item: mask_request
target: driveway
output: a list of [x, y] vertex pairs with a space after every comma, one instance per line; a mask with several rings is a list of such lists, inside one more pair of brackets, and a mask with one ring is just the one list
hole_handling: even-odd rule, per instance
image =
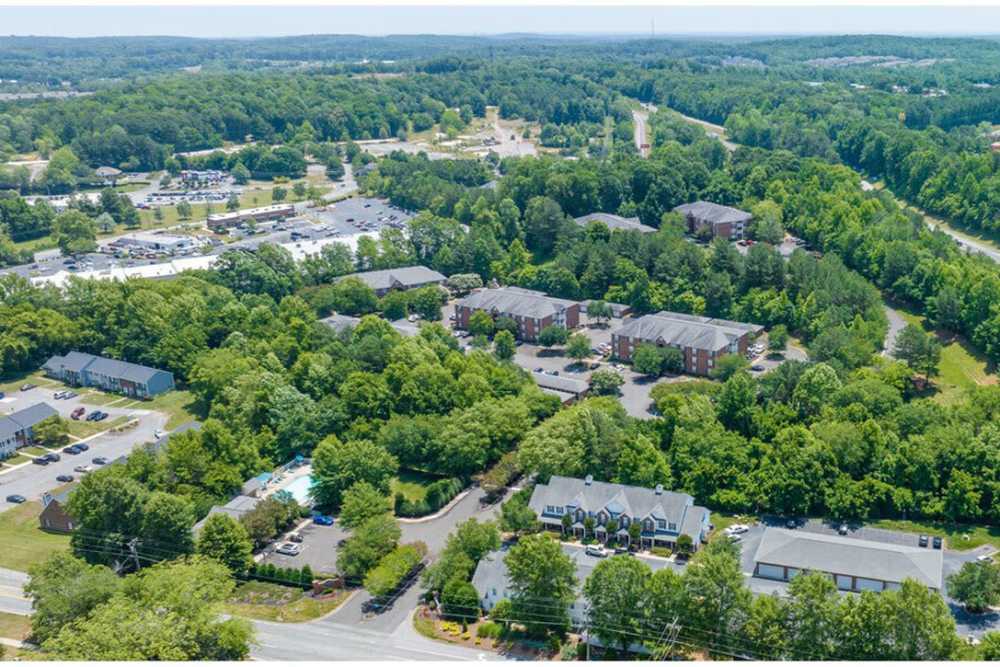
[[895, 347], [897, 338], [899, 334], [905, 327], [907, 323], [900, 313], [887, 305], [883, 305], [888, 321], [888, 328], [883, 346], [882, 356], [892, 357]]
[[8, 613], [20, 615], [30, 615], [32, 611], [31, 601], [23, 595], [23, 587], [29, 577], [24, 573], [0, 567], [0, 613]]

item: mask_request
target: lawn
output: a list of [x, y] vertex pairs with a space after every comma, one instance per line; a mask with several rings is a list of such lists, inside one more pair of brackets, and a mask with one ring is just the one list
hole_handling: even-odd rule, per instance
[[[959, 336], [950, 336], [938, 331], [937, 336], [943, 346], [939, 368], [940, 373], [933, 380], [939, 391], [933, 399], [943, 404], [950, 404], [959, 399], [964, 391], [979, 385], [996, 384], [997, 376], [990, 372], [988, 361], [963, 338]], [[910, 324], [916, 324], [928, 330], [924, 317], [907, 310], [894, 303], [892, 307]]]
[[390, 494], [393, 498], [396, 493], [402, 493], [405, 498], [411, 502], [420, 502], [425, 498], [427, 486], [441, 478], [418, 471], [407, 469], [401, 469], [398, 475], [391, 482]]
[[84, 439], [99, 433], [121, 425], [128, 421], [128, 417], [123, 415], [111, 420], [98, 421], [72, 420], [68, 420], [70, 436], [80, 439]]
[[38, 385], [40, 387], [58, 387], [64, 385], [46, 377], [41, 372], [38, 371], [19, 377], [0, 384], [0, 392], [13, 394], [19, 391], [21, 386], [27, 383]]
[[39, 526], [38, 516], [42, 509], [40, 502], [30, 501], [12, 508], [0, 514], [0, 567], [21, 571], [26, 571], [29, 566], [44, 559], [52, 553], [66, 549], [69, 545], [70, 536], [62, 534], [45, 532]]
[[13, 466], [29, 461], [31, 458], [20, 453], [16, 454], [16, 455], [2, 461], [2, 464], [6, 466]]
[[200, 418], [196, 411], [196, 400], [189, 390], [174, 390], [160, 395], [149, 401], [142, 401], [130, 406], [139, 409], [158, 411], [169, 415], [165, 429], [171, 430], [183, 424]]
[[103, 406], [116, 401], [128, 402], [129, 398], [118, 395], [106, 393], [94, 390], [83, 394], [80, 398], [80, 402], [87, 405], [99, 406]]
[[865, 524], [873, 527], [904, 532], [924, 534], [932, 536], [938, 535], [945, 538], [945, 547], [956, 550], [970, 550], [989, 543], [1000, 550], [1000, 526], [991, 526], [968, 524], [955, 524], [944, 522], [928, 520], [904, 520], [882, 519]]
[[262, 582], [252, 581], [240, 585], [226, 605], [226, 611], [231, 614], [264, 621], [295, 623], [309, 621], [322, 617], [336, 609], [349, 595], [349, 591], [341, 591], [328, 599], [315, 599], [301, 589]]
[[21, 454], [31, 457], [46, 455], [50, 451], [40, 446], [31, 446], [19, 450]]
[[4, 612], [0, 612], [0, 637], [18, 640], [23, 640], [27, 638], [30, 633], [31, 628], [30, 617], [16, 614], [12, 614]]

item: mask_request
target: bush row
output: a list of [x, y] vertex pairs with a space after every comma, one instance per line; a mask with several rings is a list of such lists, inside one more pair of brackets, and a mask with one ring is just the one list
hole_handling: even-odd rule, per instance
[[313, 573], [309, 565], [305, 565], [301, 568], [281, 568], [269, 563], [254, 563], [248, 573], [249, 578], [260, 581], [303, 588], [307, 589], [311, 588], [314, 577]]
[[400, 492], [395, 495], [395, 515], [402, 517], [418, 517], [427, 515], [435, 512], [452, 500], [466, 486], [461, 478], [452, 477], [439, 480], [434, 482], [427, 487], [425, 498], [421, 501], [413, 502], [405, 498]]
[[365, 575], [364, 586], [372, 595], [377, 597], [387, 595], [395, 591], [423, 560], [427, 552], [427, 546], [422, 542], [416, 542], [400, 546], [383, 557], [377, 566]]

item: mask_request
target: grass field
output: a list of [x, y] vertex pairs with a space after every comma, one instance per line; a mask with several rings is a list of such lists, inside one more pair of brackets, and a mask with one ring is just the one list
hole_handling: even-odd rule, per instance
[[32, 501], [21, 504], [1, 513], [0, 515], [0, 567], [21, 571], [26, 571], [29, 566], [44, 559], [50, 554], [67, 548], [70, 539], [68, 535], [44, 532], [39, 526], [38, 516], [42, 508], [40, 502]]
[[0, 383], [0, 392], [8, 393], [12, 394], [18, 392], [21, 386], [27, 383], [38, 385], [40, 387], [60, 387], [62, 384], [46, 377], [40, 372], [34, 372]]
[[23, 640], [27, 638], [31, 631], [30, 617], [16, 614], [12, 614], [4, 612], [0, 612], [0, 637], [18, 640]]
[[105, 393], [99, 391], [93, 390], [83, 394], [80, 398], [80, 402], [87, 405], [100, 406], [107, 405], [116, 401], [126, 402], [130, 399], [118, 395]]
[[261, 582], [252, 581], [239, 585], [233, 596], [226, 605], [226, 611], [231, 614], [248, 618], [267, 621], [292, 623], [305, 622], [319, 618], [335, 610], [349, 595], [349, 591], [342, 591], [329, 599], [313, 599], [307, 592], [300, 589]]
[[149, 401], [140, 401], [131, 407], [138, 409], [152, 410], [165, 413], [169, 416], [165, 429], [170, 430], [185, 423], [199, 419], [199, 415], [195, 411], [195, 399], [189, 391], [183, 390], [175, 390], [160, 395]]
[[128, 418], [123, 415], [113, 419], [100, 421], [68, 420], [70, 435], [76, 438], [83, 439], [123, 424], [127, 422]]
[[2, 466], [13, 466], [29, 461], [31, 458], [20, 453], [19, 453], [14, 456], [4, 460], [2, 463]]
[[878, 528], [943, 537], [947, 548], [958, 550], [971, 550], [988, 543], [1000, 550], [1000, 526], [992, 526], [957, 524], [927, 520], [899, 520], [885, 519], [871, 522], [867, 525]]
[[[942, 351], [938, 377], [932, 378], [938, 390], [933, 399], [943, 404], [950, 404], [959, 399], [964, 391], [979, 385], [996, 384], [997, 376], [991, 372], [987, 359], [961, 337], [946, 335], [937, 331], [938, 338], [942, 345]], [[915, 324], [929, 330], [924, 317], [893, 304], [893, 306], [909, 324]]]
[[397, 476], [391, 483], [390, 493], [393, 498], [396, 493], [402, 493], [405, 498], [412, 502], [419, 502], [425, 498], [427, 486], [439, 478], [422, 472], [406, 469], [402, 469]]

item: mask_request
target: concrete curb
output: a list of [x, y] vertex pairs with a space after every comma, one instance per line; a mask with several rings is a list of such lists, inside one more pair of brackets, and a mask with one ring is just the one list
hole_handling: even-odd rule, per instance
[[471, 492], [471, 487], [464, 490], [457, 495], [443, 508], [435, 514], [417, 518], [405, 518], [397, 517], [398, 523], [415, 524], [424, 523], [438, 519], [446, 515], [463, 499]]

